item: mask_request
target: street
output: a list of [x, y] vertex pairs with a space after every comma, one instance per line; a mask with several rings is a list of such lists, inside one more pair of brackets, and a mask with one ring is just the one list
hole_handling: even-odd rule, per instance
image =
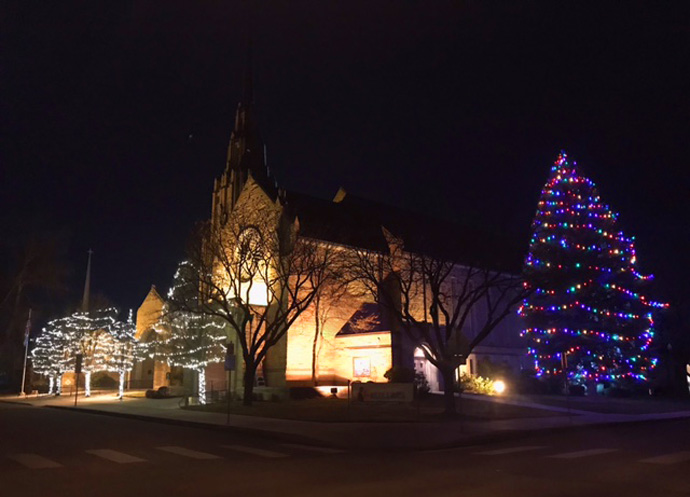
[[479, 446], [420, 452], [349, 451], [280, 442], [257, 436], [163, 424], [65, 410], [0, 403], [0, 496], [113, 496], [134, 495], [209, 496], [213, 495], [246, 496], [295, 495], [312, 496], [394, 495], [399, 496], [538, 496], [602, 495], [690, 496], [690, 420], [639, 423], [581, 429], [518, 437]]

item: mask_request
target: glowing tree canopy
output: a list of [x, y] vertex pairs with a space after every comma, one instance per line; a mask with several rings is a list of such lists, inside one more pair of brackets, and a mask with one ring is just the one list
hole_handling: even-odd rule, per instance
[[525, 284], [533, 291], [520, 308], [525, 327], [522, 334], [528, 340], [528, 351], [538, 377], [562, 380], [566, 375], [571, 384], [611, 383], [625, 388], [645, 383], [657, 364], [651, 350], [654, 339], [654, 311], [667, 305], [649, 300], [640, 290], [653, 276], [642, 276], [636, 269], [634, 238], [625, 236], [618, 226], [618, 215], [602, 202], [592, 181], [578, 174], [575, 163], [569, 162], [565, 153], [561, 153], [552, 168], [549, 179], [542, 191], [534, 221], [529, 253], [525, 263]]
[[206, 400], [205, 370], [208, 364], [222, 362], [225, 356], [224, 344], [227, 340], [227, 334], [219, 320], [212, 315], [193, 312], [187, 309], [193, 309], [199, 296], [199, 290], [187, 282], [194, 280], [185, 276], [184, 271], [196, 271], [195, 267], [190, 262], [182, 262], [178, 267], [168, 296], [171, 301], [178, 302], [184, 301], [187, 305], [184, 310], [174, 307], [170, 303], [164, 306], [162, 317], [154, 327], [159, 335], [157, 353], [170, 365], [194, 370], [198, 376], [198, 394], [199, 402], [203, 404]]
[[125, 377], [126, 373], [132, 369], [134, 362], [135, 354], [137, 350], [135, 338], [136, 328], [133, 321], [131, 309], [129, 315], [127, 322], [120, 321], [116, 321], [111, 327], [109, 331], [108, 350], [106, 367], [108, 371], [115, 372], [119, 374], [119, 382], [118, 395], [121, 399], [124, 395]]
[[115, 307], [86, 312], [76, 312], [69, 316], [50, 321], [37, 339], [32, 354], [32, 363], [35, 371], [49, 377], [51, 394], [55, 385], [57, 394], [61, 394], [61, 377], [64, 372], [75, 370], [76, 354], [82, 354], [82, 370], [85, 376], [85, 395], [90, 395], [90, 387], [91, 373], [99, 371], [111, 371], [120, 373], [120, 396], [122, 396], [124, 385], [124, 374], [132, 368], [134, 348], [134, 325], [130, 318], [126, 324], [117, 320], [118, 311]]
[[31, 359], [33, 370], [37, 373], [48, 377], [49, 381], [49, 394], [61, 395], [61, 378], [63, 373], [67, 370], [70, 354], [70, 338], [68, 323], [70, 318], [60, 318], [48, 322], [42, 331], [41, 335], [36, 338], [34, 346], [31, 353]]

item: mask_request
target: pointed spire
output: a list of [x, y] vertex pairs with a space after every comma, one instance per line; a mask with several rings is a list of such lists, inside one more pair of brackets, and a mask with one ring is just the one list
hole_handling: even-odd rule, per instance
[[242, 103], [247, 108], [253, 105], [253, 50], [251, 37], [249, 35], [247, 43], [247, 49], [244, 73], [243, 94]]
[[89, 308], [90, 294], [91, 265], [91, 261], [93, 252], [90, 248], [88, 251], [88, 257], [86, 273], [82, 303], [81, 310], [84, 312], [88, 312]]

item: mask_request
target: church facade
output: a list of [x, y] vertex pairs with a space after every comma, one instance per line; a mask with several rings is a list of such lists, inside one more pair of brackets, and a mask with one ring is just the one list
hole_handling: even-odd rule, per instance
[[[253, 99], [251, 81], [247, 78], [244, 95], [238, 106], [229, 144], [225, 169], [213, 185], [210, 223], [215, 228], [222, 228], [239, 212], [256, 220], [257, 225], [274, 227], [277, 231], [286, 223], [300, 235], [343, 250], [364, 250], [380, 253], [390, 253], [390, 234], [406, 239], [425, 231], [448, 231], [448, 226], [413, 213], [351, 195], [340, 188], [330, 201], [280, 189], [267, 167], [265, 150], [252, 111]], [[395, 365], [411, 368], [425, 376], [432, 391], [442, 389], [442, 381], [434, 367], [425, 357], [422, 351], [386, 318], [386, 312], [373, 300], [344, 291], [318, 299], [291, 325], [283, 339], [273, 346], [264, 360], [256, 379], [257, 391], [284, 397], [290, 386], [318, 386], [326, 388], [345, 385], [350, 381], [386, 382], [385, 373]], [[513, 312], [469, 356], [460, 370], [474, 375], [481, 372], [482, 363], [494, 363], [513, 370], [521, 369], [524, 347], [519, 338], [517, 315]], [[153, 359], [136, 364], [131, 376], [131, 387], [153, 388], [181, 383], [190, 391], [191, 381], [181, 373]], [[237, 354], [234, 371], [226, 372], [221, 362], [207, 367], [206, 380], [211, 389], [242, 392], [242, 363], [235, 337], [229, 334], [228, 338]], [[142, 341], [155, 339], [153, 328], [163, 308], [164, 300], [153, 287], [137, 312], [137, 338]], [[467, 329], [470, 338], [480, 330]]]

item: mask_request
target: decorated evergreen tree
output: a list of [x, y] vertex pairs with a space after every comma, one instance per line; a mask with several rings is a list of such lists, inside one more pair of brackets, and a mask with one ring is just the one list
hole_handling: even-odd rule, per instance
[[634, 238], [625, 236], [618, 226], [618, 215], [602, 202], [593, 182], [579, 174], [575, 163], [570, 163], [563, 151], [552, 168], [549, 179], [542, 191], [534, 221], [529, 253], [525, 263], [525, 285], [532, 291], [519, 311], [524, 320], [525, 328], [522, 333], [528, 342], [528, 354], [532, 360], [537, 377], [562, 381], [567, 378], [569, 384], [590, 385], [600, 383], [628, 388], [645, 385], [657, 364], [657, 360], [652, 353], [654, 338], [654, 312], [668, 305], [650, 301], [641, 290], [653, 276], [643, 276], [637, 271]]
[[[168, 295], [169, 301], [164, 307], [162, 315], [155, 328], [159, 335], [157, 352], [169, 365], [191, 369], [197, 373], [199, 403], [206, 404], [206, 385], [205, 376], [207, 364], [222, 362], [225, 356], [224, 344], [227, 340], [227, 334], [217, 318], [211, 315], [192, 311], [198, 307], [199, 289], [188, 282], [195, 280], [186, 276], [184, 273], [197, 270], [190, 262], [181, 262], [175, 274], [173, 284]], [[182, 302], [186, 303], [183, 309], [177, 306]]]

